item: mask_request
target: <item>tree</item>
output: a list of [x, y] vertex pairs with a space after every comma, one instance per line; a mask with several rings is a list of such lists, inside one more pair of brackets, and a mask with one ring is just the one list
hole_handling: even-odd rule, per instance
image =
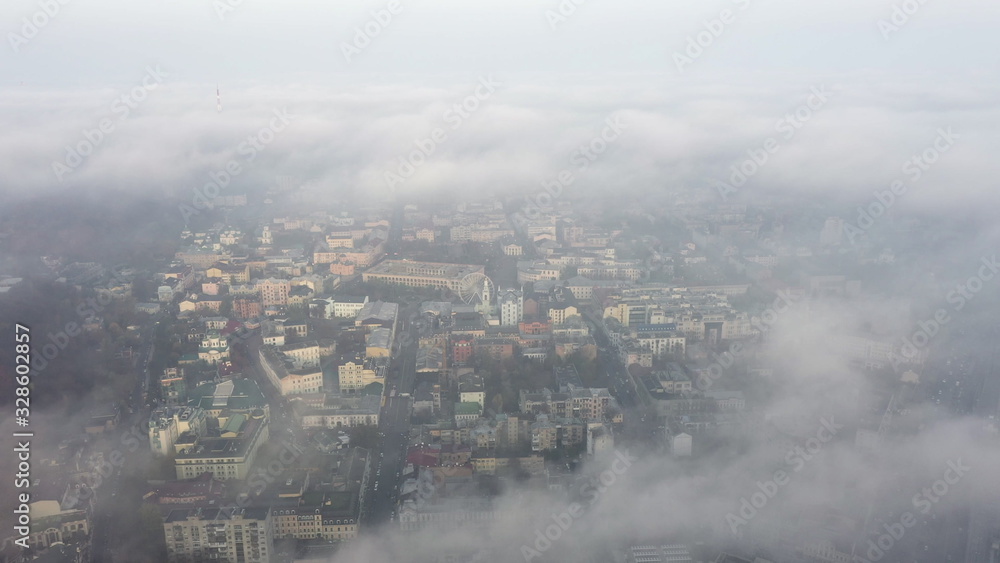
[[227, 317], [227, 318], [232, 316], [233, 308], [233, 301], [231, 296], [225, 296], [220, 304], [220, 308], [219, 312], [220, 316]]
[[490, 405], [496, 413], [503, 413], [504, 400], [503, 395], [499, 393], [493, 395], [490, 401]]
[[350, 440], [350, 445], [354, 447], [360, 447], [368, 449], [376, 449], [379, 444], [378, 428], [374, 425], [361, 425], [348, 428], [347, 430]]

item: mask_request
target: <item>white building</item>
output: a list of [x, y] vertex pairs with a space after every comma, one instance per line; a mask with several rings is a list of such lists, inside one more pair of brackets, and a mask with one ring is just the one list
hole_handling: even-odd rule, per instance
[[598, 425], [588, 425], [587, 434], [587, 451], [590, 456], [601, 456], [614, 450], [614, 438], [610, 427], [604, 424]]
[[304, 367], [298, 370], [294, 366], [294, 361], [269, 346], [262, 346], [259, 352], [260, 366], [265, 375], [282, 396], [298, 394], [309, 394], [321, 392], [323, 386], [323, 374], [320, 367]]
[[199, 359], [205, 361], [211, 365], [216, 365], [229, 359], [229, 343], [227, 338], [221, 336], [220, 332], [212, 330], [208, 332], [205, 338], [201, 341], [198, 353]]
[[498, 300], [500, 311], [500, 322], [501, 326], [517, 326], [523, 319], [523, 290], [507, 289], [501, 291]]
[[378, 426], [380, 403], [380, 398], [371, 394], [359, 397], [327, 397], [322, 406], [308, 407], [301, 413], [302, 427], [311, 428], [335, 428], [367, 425]]
[[684, 457], [691, 456], [692, 452], [693, 439], [691, 435], [686, 433], [681, 433], [672, 437], [671, 442], [671, 453], [676, 457]]
[[838, 217], [831, 217], [826, 220], [820, 235], [820, 244], [823, 246], [839, 246], [842, 242], [843, 228], [844, 224], [843, 220]]
[[151, 450], [155, 455], [167, 456], [174, 453], [174, 445], [178, 437], [185, 432], [190, 432], [197, 436], [203, 435], [205, 428], [205, 413], [202, 409], [195, 407], [161, 407], [152, 412], [149, 422], [148, 434]]
[[341, 296], [329, 300], [326, 310], [327, 318], [355, 318], [362, 309], [368, 302], [368, 296], [359, 297]]
[[293, 344], [281, 346], [280, 350], [286, 357], [291, 358], [295, 369], [314, 368], [320, 366], [320, 347], [316, 341]]

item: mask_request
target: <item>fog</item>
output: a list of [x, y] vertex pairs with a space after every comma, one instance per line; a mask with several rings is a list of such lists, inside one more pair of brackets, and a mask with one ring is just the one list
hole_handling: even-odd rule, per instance
[[[741, 391], [747, 400], [739, 425], [694, 435], [694, 456], [675, 456], [651, 406], [625, 408], [627, 426], [654, 428], [652, 439], [622, 432], [612, 451], [549, 472], [528, 485], [502, 479], [493, 520], [480, 527], [401, 531], [398, 519], [363, 525], [360, 536], [337, 546], [332, 562], [547, 561], [624, 562], [629, 546], [685, 544], [696, 561], [713, 562], [723, 552], [773, 561], [834, 561], [794, 543], [827, 540], [851, 561], [982, 561], [1000, 534], [996, 366], [998, 152], [1000, 148], [1000, 51], [996, 37], [1000, 4], [983, 0], [831, 3], [745, 0], [646, 2], [631, 0], [356, 2], [229, 0], [129, 3], [116, 0], [16, 0], [0, 9], [7, 44], [0, 58], [0, 283], [0, 326], [10, 334], [17, 323], [31, 325], [38, 350], [71, 324], [91, 321], [78, 307], [97, 293], [60, 269], [76, 261], [136, 269], [128, 298], [99, 308], [100, 328], [69, 338], [37, 373], [32, 418], [36, 460], [56, 458], [98, 405], [124, 400], [136, 387], [129, 349], [172, 340], [135, 307], [158, 298], [156, 291], [181, 246], [181, 231], [237, 226], [247, 235], [235, 254], [313, 258], [334, 215], [393, 220], [411, 212], [450, 216], [459, 202], [500, 201], [519, 254], [452, 243], [402, 244], [396, 223], [387, 228], [391, 250], [398, 259], [480, 258], [488, 271], [521, 276], [518, 260], [551, 258], [553, 249], [517, 222], [538, 213], [556, 219], [603, 231], [621, 258], [643, 260], [642, 282], [653, 282], [648, 254], [662, 252], [682, 272], [664, 281], [675, 288], [745, 282], [751, 290], [728, 301], [764, 329], [732, 339], [744, 345], [735, 354], [720, 340], [675, 359], [688, 365], [725, 362], [719, 379], [695, 390]], [[150, 526], [139, 518], [109, 535], [107, 521], [127, 522], [164, 461], [149, 454], [142, 408], [131, 425], [141, 448], [122, 441], [101, 448], [130, 453], [121, 501], [98, 495], [87, 517], [106, 543], [90, 560], [154, 561], [139, 538]], [[308, 217], [319, 226], [275, 251], [257, 232], [280, 217]], [[0, 379], [5, 399], [0, 421], [14, 430], [15, 350], [4, 344]], [[0, 456], [3, 498], [15, 502], [17, 458]], [[845, 222], [836, 244], [819, 243], [828, 217]], [[708, 281], [694, 274], [695, 255], [723, 273]], [[203, 205], [217, 196], [244, 196], [247, 206]], [[871, 365], [872, 349], [885, 344], [897, 360]], [[823, 275], [843, 277], [844, 290], [817, 289]], [[745, 257], [760, 254], [775, 261], [760, 275]], [[877, 543], [882, 532], [891, 534], [896, 550]], [[556, 256], [576, 248], [560, 240]]]

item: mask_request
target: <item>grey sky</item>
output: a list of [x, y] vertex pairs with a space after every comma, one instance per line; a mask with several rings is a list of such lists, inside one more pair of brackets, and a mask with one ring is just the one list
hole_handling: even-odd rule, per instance
[[[865, 69], [928, 71], [993, 69], [1000, 56], [994, 32], [1000, 6], [987, 0], [927, 1], [888, 42], [879, 31], [878, 20], [891, 18], [894, 2], [863, 0], [831, 2], [741, 0], [646, 2], [635, 0], [580, 0], [574, 12], [552, 29], [546, 12], [559, 12], [557, 0], [401, 1], [399, 13], [352, 64], [345, 63], [340, 46], [371, 18], [370, 12], [386, 8], [388, 1], [349, 1], [182, 0], [171, 2], [125, 2], [114, 0], [71, 0], [16, 54], [8, 45], [3, 53], [5, 86], [103, 84], [130, 80], [130, 69], [154, 62], [176, 69], [178, 79], [195, 82], [269, 82], [294, 77], [310, 80], [342, 73], [547, 72], [674, 71], [671, 55], [724, 9], [733, 10], [733, 20], [691, 71], [793, 69], [832, 72]], [[6, 1], [0, 20], [3, 33], [20, 32], [23, 20], [41, 9], [35, 0]], [[231, 11], [217, 8], [234, 4]]]

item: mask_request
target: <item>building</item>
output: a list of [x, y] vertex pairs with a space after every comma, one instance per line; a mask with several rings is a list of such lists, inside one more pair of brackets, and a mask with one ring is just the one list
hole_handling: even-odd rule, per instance
[[219, 417], [220, 437], [201, 437], [196, 439], [192, 445], [180, 449], [175, 460], [176, 479], [187, 479], [196, 477], [206, 472], [211, 472], [215, 478], [222, 480], [235, 479], [245, 479], [254, 461], [259, 447], [269, 439], [268, 422], [263, 410], [255, 410], [250, 415], [240, 414], [233, 414], [227, 418]]
[[823, 246], [838, 246], [842, 243], [842, 239], [844, 230], [844, 221], [838, 217], [832, 217], [825, 220], [823, 229], [820, 234], [820, 244]]
[[610, 394], [607, 388], [576, 388], [571, 386], [569, 390], [569, 404], [571, 408], [572, 416], [581, 418], [588, 421], [610, 419], [614, 422], [621, 422], [617, 418], [621, 418], [621, 410], [618, 406], [617, 402]]
[[216, 365], [229, 359], [229, 346], [228, 339], [221, 336], [220, 331], [209, 331], [199, 345], [198, 356], [199, 360], [205, 361], [210, 365]]
[[185, 405], [187, 401], [187, 391], [183, 368], [166, 368], [160, 379], [161, 396], [167, 406]]
[[204, 435], [206, 414], [202, 409], [195, 407], [159, 407], [152, 412], [149, 421], [148, 436], [151, 450], [155, 455], [168, 456], [174, 453], [174, 446], [179, 436], [190, 431], [195, 437]]
[[389, 302], [376, 301], [365, 303], [355, 318], [355, 326], [360, 327], [365, 327], [366, 330], [371, 330], [375, 328], [385, 328], [390, 330], [394, 330], [398, 314], [399, 308], [398, 304]]
[[501, 326], [518, 326], [524, 317], [523, 308], [523, 290], [509, 289], [501, 291], [498, 297], [498, 301], [500, 312], [500, 322]]
[[271, 509], [267, 507], [257, 508], [195, 508], [171, 510], [164, 519], [163, 528], [168, 554], [168, 561], [182, 563], [214, 560], [247, 563], [270, 563], [274, 556]]
[[389, 357], [391, 352], [393, 333], [391, 329], [378, 327], [374, 329], [365, 336], [366, 356], [370, 358], [377, 357]]
[[478, 403], [481, 409], [485, 409], [485, 389], [482, 376], [474, 374], [466, 374], [459, 377], [459, 399], [460, 403]]
[[236, 264], [216, 263], [205, 270], [205, 277], [212, 279], [219, 279], [227, 285], [231, 285], [241, 283], [248, 283], [250, 280], [250, 269], [248, 263]]
[[211, 473], [206, 473], [191, 479], [167, 481], [157, 484], [147, 493], [143, 496], [144, 502], [160, 505], [173, 505], [179, 507], [205, 506], [214, 503], [221, 503], [224, 499], [227, 491], [225, 482], [214, 478]]
[[688, 457], [692, 455], [693, 437], [689, 434], [683, 432], [672, 437], [670, 442], [671, 448], [671, 454], [676, 457]]
[[516, 340], [512, 338], [494, 337], [488, 337], [484, 338], [475, 338], [473, 344], [474, 353], [484, 356], [490, 356], [499, 360], [505, 360], [513, 358], [516, 344]]
[[286, 357], [291, 359], [295, 369], [312, 368], [320, 367], [320, 348], [317, 341], [284, 345], [279, 348], [280, 352]]
[[351, 540], [358, 536], [361, 506], [371, 473], [370, 451], [362, 448], [352, 448], [348, 452], [336, 454], [327, 468], [319, 471], [302, 469], [286, 473], [284, 479], [268, 489], [268, 495], [260, 500], [272, 508], [274, 539], [314, 540], [319, 539], [335, 542]]
[[706, 398], [715, 402], [716, 408], [720, 411], [742, 411], [745, 407], [745, 399], [743, 391], [708, 391], [704, 393]]
[[[30, 516], [30, 528], [27, 540], [29, 547], [39, 552], [61, 543], [68, 544], [77, 541], [85, 541], [90, 532], [89, 519], [85, 510], [79, 509], [62, 510], [59, 500], [42, 500], [28, 504], [28, 509]], [[24, 548], [19, 545], [15, 547], [12, 541], [16, 538], [12, 536], [4, 542], [5, 551], [8, 545], [20, 551]]]
[[548, 317], [553, 325], [558, 325], [566, 323], [566, 320], [573, 316], [577, 316], [580, 314], [577, 308], [573, 305], [564, 302], [551, 304], [548, 313]]
[[274, 517], [274, 535], [276, 539], [293, 539], [306, 540], [321, 539], [329, 541], [345, 541], [357, 538], [359, 525], [359, 506], [357, 491], [344, 491], [321, 494], [307, 493], [301, 498], [293, 498], [283, 499], [271, 505]]
[[669, 545], [644, 545], [632, 546], [627, 550], [626, 557], [626, 563], [694, 563], [688, 547], [683, 545], [671, 544]]
[[477, 402], [459, 402], [454, 405], [454, 417], [457, 426], [462, 427], [468, 426], [472, 422], [479, 418], [483, 411], [483, 406]]
[[613, 452], [614, 448], [614, 437], [611, 428], [606, 425], [602, 424], [600, 425], [588, 425], [587, 430], [587, 451], [589, 455], [597, 457]]
[[340, 392], [357, 393], [365, 387], [373, 383], [378, 383], [384, 385], [387, 366], [387, 358], [370, 358], [363, 360], [359, 358], [348, 358], [341, 361], [337, 368]]
[[462, 365], [468, 362], [472, 359], [474, 351], [473, 345], [474, 339], [472, 336], [453, 336], [450, 341], [450, 356], [452, 365]]
[[556, 424], [550, 421], [547, 415], [538, 415], [538, 420], [530, 425], [531, 445], [532, 451], [536, 452], [552, 450], [558, 448], [558, 429]]
[[381, 397], [372, 395], [363, 395], [359, 397], [342, 397], [321, 395], [318, 402], [311, 404], [300, 403], [296, 405], [296, 412], [300, 417], [304, 428], [336, 428], [378, 424], [381, 402]]
[[291, 281], [273, 278], [268, 278], [259, 280], [255, 283], [255, 287], [259, 293], [263, 307], [274, 306], [282, 307], [287, 306], [289, 293], [291, 289]]
[[295, 369], [294, 361], [270, 346], [262, 346], [259, 351], [260, 366], [265, 375], [279, 393], [283, 396], [298, 394], [308, 394], [321, 392], [323, 386], [323, 373], [319, 367], [305, 367], [301, 369]]
[[245, 319], [252, 319], [262, 316], [263, 312], [263, 306], [257, 297], [237, 297], [233, 299], [232, 308], [233, 314], [236, 318]]
[[363, 282], [376, 281], [413, 287], [428, 287], [448, 289], [454, 292], [458, 292], [465, 277], [473, 273], [484, 274], [484, 267], [479, 265], [451, 264], [412, 261], [406, 260], [386, 260], [367, 271], [363, 275]]
[[225, 411], [248, 413], [258, 409], [262, 409], [267, 412], [269, 408], [259, 387], [253, 379], [239, 378], [216, 383], [212, 382], [206, 382], [192, 389], [189, 394], [188, 406], [197, 407], [205, 411], [207, 416], [218, 417]]
[[327, 318], [347, 318], [354, 319], [362, 309], [368, 302], [368, 296], [359, 297], [341, 296], [329, 300], [326, 310]]
[[483, 529], [493, 522], [509, 515], [499, 511], [492, 499], [470, 496], [442, 499], [432, 502], [417, 502], [413, 500], [405, 500], [397, 515], [401, 531], [415, 531], [428, 528], [443, 531], [460, 528], [467, 529]]

